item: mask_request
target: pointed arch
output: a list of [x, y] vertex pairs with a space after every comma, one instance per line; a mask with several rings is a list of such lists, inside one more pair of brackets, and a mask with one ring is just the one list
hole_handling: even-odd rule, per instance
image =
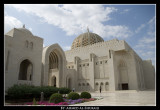
[[122, 60], [119, 60], [118, 67], [119, 73], [118, 77], [119, 75], [118, 79], [118, 83], [120, 91], [121, 90], [127, 90], [130, 88], [128, 87], [129, 83], [128, 85], [129, 81], [128, 76], [127, 65], [124, 59], [120, 59]]
[[44, 69], [42, 73], [42, 79], [43, 77], [42, 81], [43, 85], [49, 85], [49, 83], [48, 83], [50, 80], [50, 74], [52, 74], [50, 70], [56, 68], [58, 73], [55, 73], [58, 75], [56, 76], [57, 80], [56, 78], [57, 83], [57, 87], [62, 87], [63, 85], [63, 88], [66, 84], [65, 85], [66, 80], [65, 82], [66, 78], [64, 77], [66, 77], [65, 73], [66, 65], [65, 67], [66, 63], [66, 59], [65, 54], [61, 47], [57, 44], [53, 44], [53, 45], [48, 46], [43, 49], [42, 60], [43, 66], [44, 64]]
[[20, 63], [19, 74], [18, 80], [27, 80], [31, 81], [32, 80], [33, 72], [33, 65], [30, 60], [26, 59], [24, 60]]

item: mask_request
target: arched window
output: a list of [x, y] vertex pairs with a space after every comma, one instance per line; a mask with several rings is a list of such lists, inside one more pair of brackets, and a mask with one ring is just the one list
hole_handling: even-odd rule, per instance
[[99, 85], [97, 81], [96, 84], [97, 85]]
[[107, 82], [104, 84], [109, 85], [109, 82]]
[[25, 60], [23, 60], [20, 65], [19, 74], [19, 78], [17, 79], [22, 80], [30, 80], [31, 81], [32, 80], [33, 66], [31, 62], [27, 59]]
[[103, 85], [103, 82], [101, 82], [101, 85]]

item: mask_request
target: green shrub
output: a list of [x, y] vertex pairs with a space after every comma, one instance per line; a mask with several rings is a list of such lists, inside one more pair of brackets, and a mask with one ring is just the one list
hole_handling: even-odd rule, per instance
[[79, 99], [80, 97], [80, 95], [78, 93], [74, 92], [70, 92], [67, 97], [69, 99], [76, 100], [74, 99]]
[[30, 92], [31, 94], [31, 89], [35, 86], [25, 85], [14, 85], [11, 87], [7, 89], [9, 90], [6, 91], [8, 95], [9, 98], [11, 99], [15, 99], [28, 98], [26, 97]]
[[44, 92], [44, 97], [46, 97], [46, 98], [51, 96], [53, 94], [58, 92], [58, 88], [57, 87], [49, 86], [44, 86], [42, 87], [41, 88], [41, 92]]
[[8, 88], [7, 92], [6, 90], [7, 96], [8, 101], [10, 99], [16, 100], [14, 99], [33, 99], [33, 97], [38, 98], [40, 98], [41, 92], [45, 93], [44, 94], [44, 98], [48, 99], [51, 95], [58, 92], [59, 90], [62, 93], [68, 93], [69, 90], [65, 88], [59, 88], [51, 86], [33, 86], [24, 84], [22, 85], [13, 85], [12, 87]]
[[63, 98], [61, 94], [57, 93], [55, 93], [51, 95], [49, 100], [50, 104], [51, 102], [56, 103], [58, 103], [63, 102]]
[[82, 92], [80, 96], [82, 98], [87, 98], [87, 99], [91, 98], [91, 94], [87, 92]]
[[40, 97], [41, 91], [41, 87], [35, 87], [31, 89], [31, 97], [41, 98]]
[[62, 94], [68, 94], [72, 91], [71, 90], [65, 87], [61, 87], [63, 88], [59, 88], [59, 93]]

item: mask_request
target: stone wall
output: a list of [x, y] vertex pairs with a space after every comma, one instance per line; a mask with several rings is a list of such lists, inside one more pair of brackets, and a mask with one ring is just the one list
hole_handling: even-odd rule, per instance
[[[24, 81], [18, 81], [19, 77], [20, 65], [22, 61], [26, 60], [26, 59], [30, 61], [33, 66], [32, 79], [30, 83], [34, 85], [38, 85], [39, 86], [41, 82], [41, 65], [42, 53], [43, 43], [43, 39], [38, 37], [27, 34], [23, 34], [25, 33], [19, 31], [19, 30], [15, 28], [13, 29], [5, 35], [5, 55], [7, 56], [5, 59], [6, 68], [5, 71], [5, 87], [7, 88], [15, 84], [24, 83], [26, 82]], [[26, 83], [28, 83], [27, 80]]]

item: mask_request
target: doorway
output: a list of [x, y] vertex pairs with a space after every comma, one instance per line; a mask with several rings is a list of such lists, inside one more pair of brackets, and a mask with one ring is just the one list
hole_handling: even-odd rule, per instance
[[52, 78], [52, 86], [56, 87], [56, 77], [54, 75]]
[[122, 90], [128, 90], [128, 83], [122, 83]]

